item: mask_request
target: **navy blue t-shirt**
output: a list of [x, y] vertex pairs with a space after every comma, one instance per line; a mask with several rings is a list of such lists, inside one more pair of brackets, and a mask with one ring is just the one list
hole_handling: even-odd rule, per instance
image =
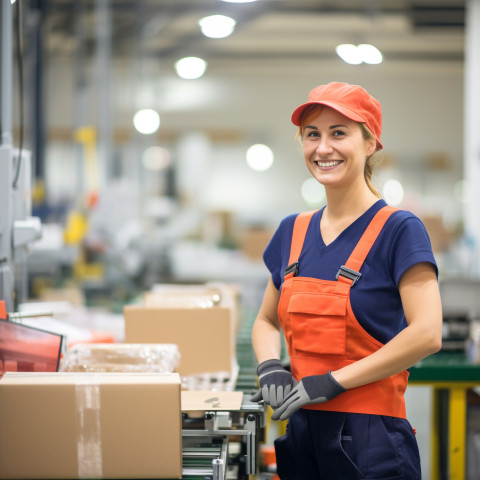
[[[350, 298], [353, 311], [360, 325], [371, 335], [382, 343], [386, 343], [407, 326], [398, 287], [402, 275], [412, 266], [421, 262], [430, 262], [438, 272], [427, 231], [420, 219], [410, 212], [401, 209], [390, 216], [370, 251], [360, 271], [362, 277], [351, 290]], [[375, 214], [386, 205], [385, 201], [379, 200], [340, 234], [334, 241], [327, 245], [323, 242], [320, 230], [320, 220], [324, 209], [317, 211], [311, 219], [299, 261], [299, 269], [298, 276], [329, 280], [335, 280], [339, 268], [344, 265]], [[280, 291], [283, 281], [283, 273], [288, 263], [294, 223], [298, 214], [293, 214], [283, 219], [264, 252], [264, 261], [271, 274], [275, 287]]]

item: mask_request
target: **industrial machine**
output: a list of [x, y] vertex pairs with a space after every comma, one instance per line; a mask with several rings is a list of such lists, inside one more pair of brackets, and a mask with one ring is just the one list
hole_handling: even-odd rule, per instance
[[183, 414], [182, 430], [183, 452], [183, 468], [182, 472], [184, 478], [198, 478], [211, 480], [246, 479], [251, 475], [258, 473], [258, 446], [263, 436], [263, 431], [265, 427], [265, 410], [263, 405], [250, 401], [250, 395], [244, 394], [241, 409], [233, 411], [208, 411], [200, 418], [190, 418], [187, 414]]
[[[41, 226], [38, 218], [31, 217], [31, 181], [30, 152], [20, 149], [14, 149], [12, 143], [12, 23], [12, 7], [10, 2], [0, 2], [0, 11], [1, 32], [0, 41], [0, 179], [0, 299], [5, 301], [7, 311], [13, 311], [14, 303], [14, 289], [21, 294], [24, 288], [20, 285], [24, 280], [23, 270], [20, 265], [25, 263], [25, 248], [28, 244], [41, 236]], [[14, 274], [17, 264], [19, 273], [16, 277], [18, 284], [15, 289]]]
[[[442, 350], [452, 352], [464, 352], [469, 348], [469, 342], [473, 341], [478, 342], [474, 335], [475, 325], [480, 321], [480, 298], [478, 293], [480, 290], [480, 280], [473, 278], [467, 278], [452, 278], [441, 280], [439, 284], [442, 301], [443, 317], [443, 327]], [[478, 350], [478, 344], [474, 346]]]
[[[16, 303], [20, 303], [26, 299], [27, 293], [26, 259], [29, 244], [41, 237], [42, 229], [40, 219], [31, 216], [30, 189], [31, 182], [30, 173], [30, 153], [26, 151], [20, 152], [2, 144], [0, 148], [0, 281], [0, 299], [5, 300], [7, 311], [13, 311]], [[14, 165], [18, 170], [18, 181], [14, 185]]]

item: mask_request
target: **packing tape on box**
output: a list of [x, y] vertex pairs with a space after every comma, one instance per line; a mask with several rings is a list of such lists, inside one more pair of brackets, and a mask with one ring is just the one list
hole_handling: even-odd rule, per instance
[[103, 478], [102, 451], [101, 430], [100, 421], [100, 383], [97, 375], [75, 375], [75, 395], [77, 418], [77, 428], [78, 432], [77, 441], [78, 471], [79, 478]]

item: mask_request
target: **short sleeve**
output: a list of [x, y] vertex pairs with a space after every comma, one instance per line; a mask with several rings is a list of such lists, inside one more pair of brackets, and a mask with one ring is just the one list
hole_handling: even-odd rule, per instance
[[414, 265], [419, 263], [426, 262], [431, 263], [434, 267], [438, 277], [438, 270], [432, 250], [431, 243], [425, 227], [418, 217], [413, 215], [401, 222], [393, 238], [390, 253], [390, 268], [397, 288], [401, 278], [406, 271]]
[[264, 251], [263, 258], [265, 264], [271, 274], [274, 285], [279, 291], [281, 286], [283, 278], [283, 271], [288, 261], [293, 230], [295, 220], [298, 214], [294, 214], [283, 219]]

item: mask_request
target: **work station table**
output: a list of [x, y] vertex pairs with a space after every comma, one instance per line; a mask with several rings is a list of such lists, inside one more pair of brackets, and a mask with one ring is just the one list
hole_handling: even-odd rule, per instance
[[467, 395], [469, 390], [475, 387], [480, 387], [480, 365], [470, 363], [463, 353], [439, 352], [423, 360], [410, 369], [409, 384], [414, 385], [425, 385], [433, 388], [431, 447], [431, 480], [464, 480], [466, 476], [467, 426]]

